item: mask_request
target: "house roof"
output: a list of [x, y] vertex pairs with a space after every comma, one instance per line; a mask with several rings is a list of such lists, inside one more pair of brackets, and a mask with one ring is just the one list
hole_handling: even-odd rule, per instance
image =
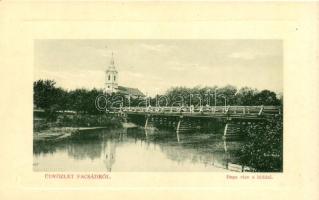
[[121, 86], [118, 86], [118, 91], [121, 93], [134, 96], [146, 96], [137, 88], [133, 88]]

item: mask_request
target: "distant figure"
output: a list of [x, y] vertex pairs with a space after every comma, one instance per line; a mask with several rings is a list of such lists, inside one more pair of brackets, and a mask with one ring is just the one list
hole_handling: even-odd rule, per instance
[[156, 107], [155, 111], [158, 112], [160, 111], [160, 108], [158, 107]]
[[200, 106], [199, 110], [202, 114], [203, 110], [203, 106]]
[[182, 105], [179, 109], [180, 113], [184, 112], [184, 109]]
[[194, 111], [194, 105], [191, 105], [190, 108], [190, 112], [193, 113]]
[[210, 108], [209, 104], [206, 104], [206, 110], [210, 111], [211, 108]]

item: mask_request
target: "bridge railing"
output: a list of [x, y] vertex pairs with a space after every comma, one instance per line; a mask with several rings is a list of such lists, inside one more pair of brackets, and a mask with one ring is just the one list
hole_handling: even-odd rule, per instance
[[202, 106], [194, 107], [190, 106], [178, 107], [177, 106], [173, 107], [153, 107], [149, 106], [151, 107], [122, 107], [120, 110], [124, 112], [134, 112], [157, 113], [186, 113], [193, 114], [191, 113], [213, 114], [221, 114], [244, 115], [257, 115], [266, 114], [264, 115], [271, 114], [269, 115], [277, 114], [281, 114], [281, 108], [278, 106], [223, 106]]

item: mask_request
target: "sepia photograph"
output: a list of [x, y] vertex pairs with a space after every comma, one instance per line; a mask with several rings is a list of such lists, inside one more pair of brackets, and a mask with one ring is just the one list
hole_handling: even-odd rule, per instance
[[136, 199], [143, 200], [180, 199], [191, 200], [195, 199], [250, 200], [262, 199], [317, 200], [319, 196], [318, 168], [319, 136], [318, 132], [319, 92], [318, 88], [319, 58], [318, 2], [248, 1], [111, 1], [19, 1], [0, 1], [0, 46], [1, 86], [0, 105], [2, 142], [0, 146], [1, 169], [0, 200], [30, 199], [35, 200], [50, 199]]
[[283, 41], [274, 39], [161, 39], [155, 40], [121, 39], [34, 39], [33, 116], [33, 171], [38, 172], [74, 171], [85, 172], [272, 172], [283, 172]]

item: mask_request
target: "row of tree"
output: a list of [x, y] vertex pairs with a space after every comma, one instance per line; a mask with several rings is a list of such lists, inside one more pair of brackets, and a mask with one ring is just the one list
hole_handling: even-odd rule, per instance
[[259, 91], [256, 89], [248, 87], [244, 87], [239, 89], [233, 86], [229, 85], [224, 87], [196, 87], [192, 88], [180, 87], [174, 87], [168, 90], [164, 95], [167, 96], [171, 103], [179, 101], [183, 101], [184, 105], [219, 105], [219, 106], [227, 104], [228, 105], [240, 105], [244, 106], [259, 105], [282, 105], [282, 96], [278, 96], [275, 92], [269, 90], [265, 90]]
[[92, 114], [99, 113], [95, 106], [95, 100], [97, 96], [103, 94], [103, 90], [91, 89], [93, 90], [81, 89], [77, 89], [68, 91], [60, 87], [56, 87], [56, 82], [52, 80], [39, 80], [34, 82], [33, 86], [34, 96], [34, 106], [37, 108], [43, 109], [47, 111], [73, 111], [87, 113]]
[[243, 105], [247, 106], [254, 105], [282, 105], [282, 97], [277, 97], [276, 93], [268, 90], [259, 91], [256, 89], [245, 87], [238, 89], [234, 86], [216, 87], [196, 87], [192, 88], [180, 87], [174, 87], [170, 89], [163, 95], [157, 95], [153, 98], [149, 97], [143, 97], [133, 98], [117, 92], [107, 96], [103, 92], [103, 90], [93, 89], [89, 90], [85, 89], [66, 90], [56, 86], [56, 82], [53, 80], [38, 80], [33, 83], [34, 97], [34, 106], [48, 111], [66, 111], [68, 110], [85, 113], [94, 114], [102, 112], [96, 108], [96, 100], [98, 96], [104, 95], [105, 98], [101, 98], [99, 104], [101, 107], [120, 106], [154, 106], [158, 105], [163, 106], [187, 106], [192, 105], [196, 106], [203, 105], [216, 105], [220, 106], [227, 105]]

